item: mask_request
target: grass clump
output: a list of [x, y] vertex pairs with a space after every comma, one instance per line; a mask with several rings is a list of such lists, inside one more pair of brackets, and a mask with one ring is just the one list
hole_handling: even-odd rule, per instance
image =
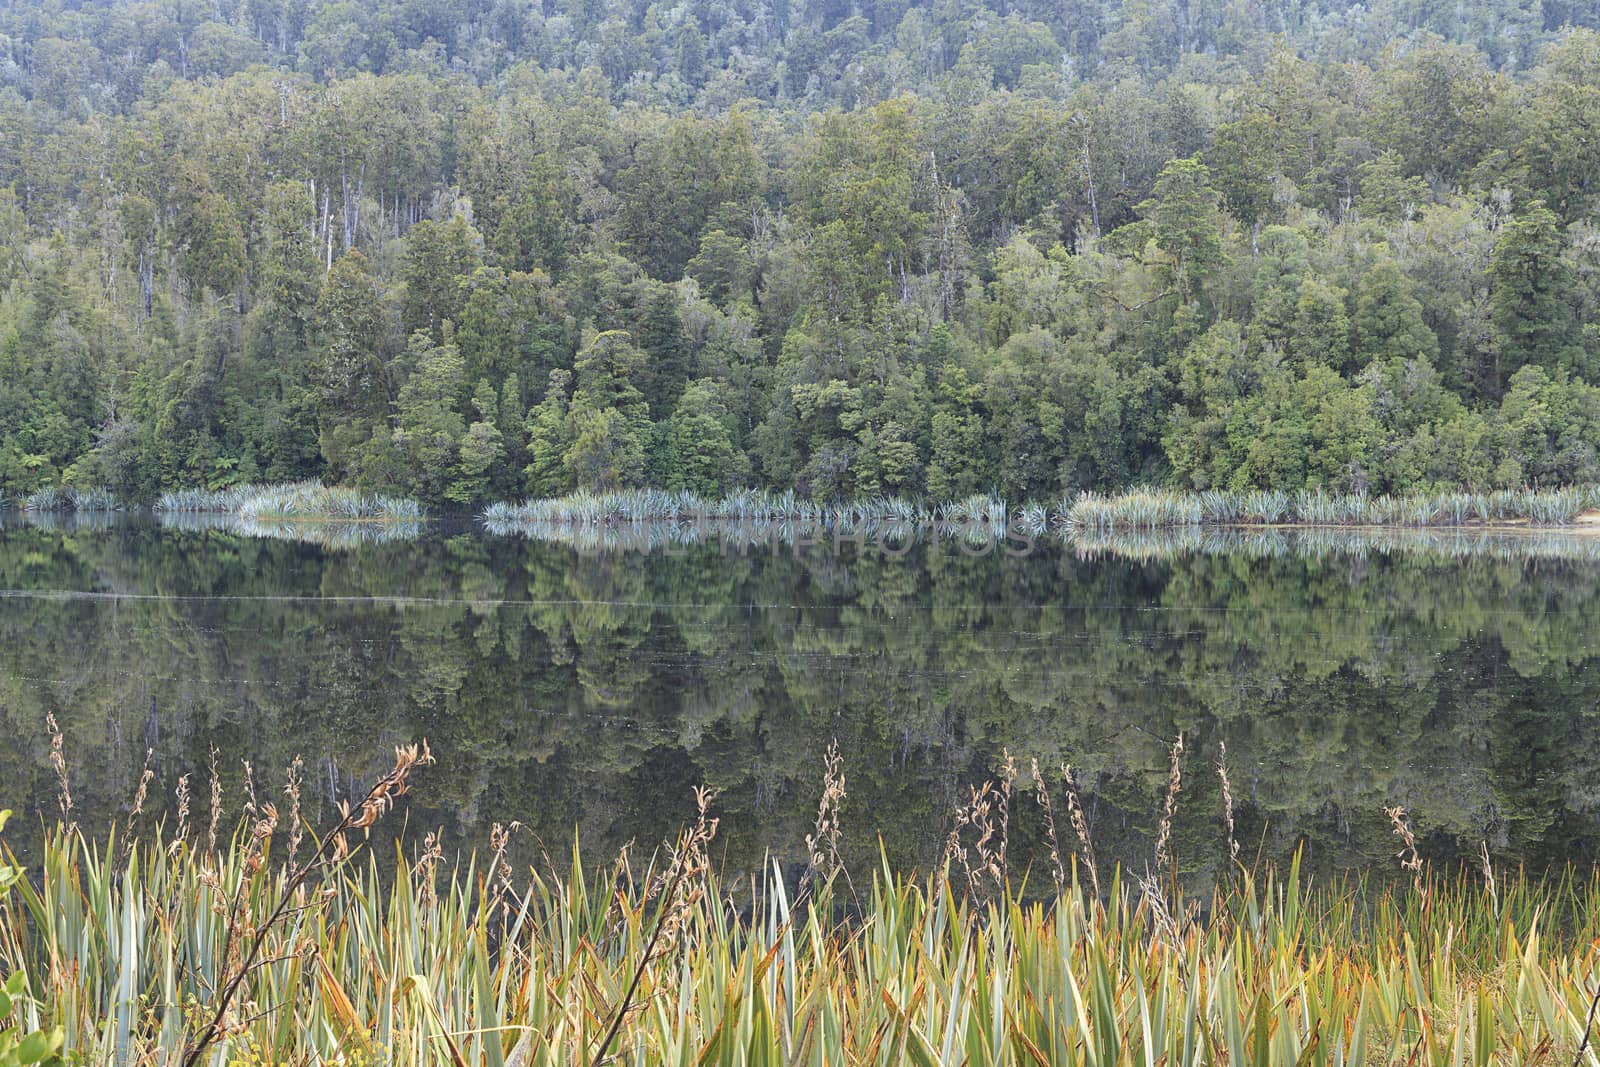
[[318, 482], [303, 482], [283, 485], [261, 487], [244, 498], [238, 507], [241, 519], [259, 522], [267, 521], [284, 522], [329, 520], [343, 522], [370, 521], [392, 521], [415, 522], [425, 517], [425, 511], [419, 503], [411, 499], [366, 493], [353, 489], [325, 486]]
[[[394, 765], [320, 837], [305, 832], [298, 760], [287, 773], [286, 816], [250, 795], [237, 834], [218, 837], [222, 795], [213, 761], [208, 824], [190, 823], [188, 777], [178, 780], [176, 825], [100, 845], [59, 824], [18, 889], [23, 908], [0, 911], [0, 967], [35, 992], [21, 1026], [59, 1028], [66, 1057], [94, 1064], [435, 1063], [476, 1067], [671, 1063], [1048, 1064], [1594, 1064], [1588, 1034], [1600, 969], [1600, 882], [1567, 874], [1541, 880], [1492, 867], [1448, 876], [1428, 870], [1403, 809], [1387, 811], [1404, 846], [1402, 879], [1388, 887], [1364, 880], [1308, 886], [1296, 865], [1253, 867], [1240, 863], [1222, 751], [1227, 850], [1209, 861], [1223, 872], [1212, 891], [1190, 897], [1168, 873], [1186, 747], [1176, 742], [1153, 875], [1097, 871], [1089, 826], [1071, 771], [1022, 778], [1010, 756], [953, 811], [944, 862], [930, 876], [901, 876], [883, 863], [866, 879], [852, 879], [840, 856], [847, 778], [837, 744], [820, 756], [822, 788], [798, 883], [776, 866], [754, 885], [724, 881], [712, 860], [718, 827], [713, 796], [697, 790], [684, 827], [652, 857], [518, 873], [506, 856], [516, 824], [493, 826], [485, 855], [451, 860], [436, 833], [397, 857], [390, 875], [365, 850], [365, 833], [390, 814], [429, 762], [426, 746], [399, 749]], [[1007, 858], [1019, 789], [1034, 789], [1051, 848], [1044, 900], [1026, 898]]]
[[1135, 489], [1116, 495], [1083, 493], [1070, 505], [1065, 515], [1066, 524], [1076, 528], [1104, 531], [1122, 529], [1136, 530], [1179, 526], [1198, 525], [1206, 520], [1207, 510], [1203, 498], [1198, 495], [1148, 487]]
[[879, 497], [848, 503], [818, 503], [791, 493], [741, 489], [719, 499], [657, 490], [627, 490], [487, 505], [480, 514], [490, 533], [570, 538], [573, 529], [599, 530], [652, 525], [780, 527], [798, 536], [817, 530], [878, 532], [883, 530], [926, 529], [970, 539], [986, 531], [996, 539], [1012, 531], [1034, 537], [1058, 529], [1098, 535], [1203, 526], [1436, 527], [1508, 524], [1568, 526], [1600, 504], [1600, 487], [1513, 490], [1490, 493], [1448, 492], [1398, 497], [1306, 490], [1291, 494], [1276, 490], [1188, 492], [1146, 485], [1118, 493], [1084, 492], [1057, 502], [1026, 501], [1012, 509], [999, 494], [980, 494], [943, 503], [897, 497]]
[[21, 506], [23, 511], [39, 514], [106, 513], [123, 510], [112, 491], [101, 487], [78, 488], [49, 486], [34, 491], [22, 499]]
[[155, 511], [171, 514], [206, 514], [237, 515], [244, 501], [259, 489], [250, 483], [214, 490], [192, 488], [168, 491], [160, 495], [155, 505]]
[[240, 485], [217, 490], [185, 489], [163, 493], [155, 505], [158, 512], [176, 515], [227, 515], [252, 523], [276, 525], [312, 522], [383, 522], [416, 523], [426, 518], [426, 510], [416, 500], [371, 493], [309, 481], [271, 485]]
[[23, 498], [22, 509], [29, 512], [45, 513], [68, 512], [72, 510], [72, 490], [51, 486], [38, 489]]
[[296, 541], [338, 550], [411, 541], [421, 537], [426, 527], [423, 521], [392, 520], [378, 521], [349, 521], [331, 520], [303, 521], [247, 520], [229, 513], [161, 511], [157, 513], [160, 525], [165, 529], [196, 533], [213, 532], [259, 539]]

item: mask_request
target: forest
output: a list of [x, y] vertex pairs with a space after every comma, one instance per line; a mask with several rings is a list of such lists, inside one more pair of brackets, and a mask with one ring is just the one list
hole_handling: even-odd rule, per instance
[[169, 489], [308, 479], [410, 495], [436, 508], [640, 485], [709, 495], [752, 486], [829, 500], [887, 495], [949, 499], [989, 490], [1020, 500], [1126, 487], [1392, 493], [1565, 485], [1600, 480], [1600, 9], [1581, 0], [1256, 0], [494, 0], [248, 0], [55, 3], [19, 0], [0, 11], [0, 493], [92, 485], [138, 501]]

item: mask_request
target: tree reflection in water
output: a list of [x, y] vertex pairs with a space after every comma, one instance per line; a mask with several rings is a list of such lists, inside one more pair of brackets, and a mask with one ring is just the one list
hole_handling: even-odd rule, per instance
[[[975, 556], [924, 540], [900, 558], [847, 545], [726, 550], [714, 539], [644, 554], [428, 528], [413, 540], [295, 542], [125, 518], [96, 526], [10, 524], [0, 534], [0, 718], [13, 742], [0, 751], [0, 805], [18, 809], [12, 842], [26, 853], [55, 806], [45, 714], [60, 719], [83, 825], [102, 825], [126, 807], [149, 747], [164, 801], [183, 772], [202, 778], [214, 744], [231, 794], [238, 795], [245, 758], [276, 791], [294, 754], [306, 757], [311, 811], [378, 773], [391, 744], [426, 735], [440, 763], [416, 792], [409, 815], [462, 847], [482, 847], [492, 822], [520, 819], [559, 857], [578, 827], [590, 857], [658, 841], [692, 813], [692, 785], [713, 787], [730, 869], [756, 869], [765, 854], [802, 864], [829, 740], [838, 738], [848, 774], [843, 850], [850, 866], [875, 864], [879, 837], [891, 864], [925, 867], [937, 859], [957, 799], [1010, 751], [1024, 767], [1074, 765], [1103, 866], [1116, 859], [1142, 870], [1152, 850], [1172, 739], [1181, 730], [1188, 746], [1173, 851], [1196, 883], [1213, 878], [1228, 856], [1215, 760], [1225, 740], [1244, 852], [1283, 856], [1302, 843], [1316, 872], [1367, 866], [1392, 874], [1396, 844], [1383, 806], [1404, 804], [1432, 861], [1474, 857], [1482, 840], [1499, 861], [1592, 861], [1599, 796], [1600, 566], [1582, 544], [1478, 538], [1478, 543], [1292, 538], [1139, 545], [1043, 543], [1025, 557]], [[1042, 858], [1038, 809], [1024, 797], [1013, 820], [1013, 868]]]

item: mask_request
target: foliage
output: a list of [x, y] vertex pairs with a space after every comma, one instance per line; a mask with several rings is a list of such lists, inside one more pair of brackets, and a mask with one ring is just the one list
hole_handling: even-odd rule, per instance
[[99, 487], [76, 489], [69, 487], [46, 486], [25, 496], [20, 504], [24, 511], [39, 513], [68, 512], [112, 512], [121, 509], [115, 497], [109, 490]]
[[717, 827], [702, 796], [700, 821], [635, 870], [625, 857], [610, 869], [516, 873], [500, 849], [480, 859], [445, 860], [432, 838], [385, 875], [374, 860], [311, 882], [305, 902], [274, 921], [271, 903], [290, 889], [292, 858], [274, 855], [250, 826], [214, 850], [195, 835], [98, 850], [76, 831], [57, 829], [42, 853], [37, 884], [21, 887], [35, 930], [7, 911], [0, 936], [8, 966], [44, 991], [38, 1011], [64, 1030], [66, 1051], [86, 1061], [176, 1058], [194, 1048], [189, 1009], [208, 1015], [214, 994], [205, 976], [230, 974], [225, 930], [235, 912], [264, 929], [268, 952], [248, 970], [217, 1063], [323, 1060], [356, 1054], [389, 1062], [570, 1063], [608, 1056], [638, 1064], [729, 1058], [885, 1063], [1103, 1064], [1152, 1061], [1350, 1064], [1405, 1062], [1443, 1064], [1582, 1058], [1594, 981], [1600, 882], [1571, 872], [1541, 880], [1485, 867], [1486, 879], [1418, 871], [1413, 884], [1306, 884], [1297, 867], [1237, 868], [1207, 897], [1108, 872], [1104, 898], [1091, 890], [1077, 857], [1057, 858], [1043, 903], [1016, 893], [1003, 867], [1006, 826], [923, 879], [876, 869], [854, 897], [844, 877], [826, 871], [794, 896], [775, 867], [740, 907], [707, 857]]
[[[32, 995], [28, 971], [10, 966], [4, 982], [0, 986], [0, 1067], [21, 1067], [32, 1064], [54, 1065], [64, 1063], [60, 1054], [66, 1036], [59, 1026], [49, 1030], [31, 1029], [40, 1019], [44, 1004]], [[14, 907], [8, 897], [25, 876], [23, 870], [11, 864], [0, 863], [0, 923], [10, 923]], [[0, 831], [12, 812], [0, 809]], [[12, 946], [16, 945], [16, 929], [8, 929]]]
[[335, 3], [198, 5], [154, 0], [133, 24], [114, 8], [20, 1], [0, 14], [0, 490], [18, 501], [49, 487], [105, 486], [120, 501], [149, 502], [170, 491], [319, 480], [459, 510], [510, 497], [653, 487], [712, 495], [753, 487], [816, 499], [959, 498], [993, 487], [1009, 500], [1049, 500], [1156, 485], [1182, 489], [1403, 496], [1584, 484], [1600, 479], [1600, 273], [1595, 230], [1600, 41], [1591, 4], [1473, 0], [1460, 4], [1190, 4], [1183, 0], [1075, 0], [1057, 5], [905, 0], [892, 8], [768, 0], [680, 9], [645, 0], [623, 13], [572, 4]]
[[217, 491], [183, 490], [164, 493], [156, 505], [157, 511], [173, 515], [206, 514], [235, 516], [253, 523], [336, 522], [361, 522], [365, 521], [413, 523], [425, 516], [425, 510], [415, 501], [308, 482], [277, 485], [240, 485]]
[[788, 494], [746, 490], [719, 497], [699, 495], [691, 489], [676, 491], [645, 490], [574, 494], [564, 497], [490, 504], [481, 517], [497, 533], [552, 525], [605, 526], [659, 522], [693, 524], [716, 523], [802, 525], [821, 528], [900, 524], [908, 526], [984, 526], [995, 539], [1020, 526], [1035, 534], [1063, 526], [1080, 530], [1139, 529], [1200, 525], [1413, 526], [1567, 525], [1600, 507], [1600, 485], [1547, 490], [1526, 489], [1488, 493], [1445, 493], [1394, 497], [1328, 493], [1320, 489], [1293, 493], [1207, 491], [1201, 494], [1145, 486], [1118, 494], [1084, 493], [1055, 505], [1032, 501], [1010, 508], [1002, 497], [978, 495], [948, 502], [885, 497], [822, 504]]

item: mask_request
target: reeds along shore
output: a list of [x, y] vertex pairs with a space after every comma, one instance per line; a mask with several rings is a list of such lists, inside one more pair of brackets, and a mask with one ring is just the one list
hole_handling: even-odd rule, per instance
[[326, 486], [316, 481], [274, 485], [242, 485], [220, 490], [179, 490], [163, 494], [156, 504], [156, 511], [167, 514], [211, 514], [232, 516], [248, 522], [263, 523], [286, 523], [320, 521], [343, 522], [418, 522], [426, 517], [426, 509], [415, 500], [369, 493], [353, 489]]
[[[58, 1028], [68, 1061], [99, 1064], [436, 1064], [511, 1067], [611, 1064], [964, 1064], [1555, 1065], [1599, 1063], [1590, 1039], [1600, 971], [1600, 887], [1592, 873], [1533, 878], [1491, 866], [1451, 875], [1428, 871], [1403, 809], [1390, 809], [1403, 878], [1396, 887], [1304, 884], [1296, 867], [1257, 867], [1238, 855], [1224, 752], [1218, 754], [1223, 810], [1186, 811], [1180, 789], [1188, 754], [1176, 743], [1150, 871], [1098, 870], [1090, 827], [1068, 768], [1021, 776], [1010, 758], [953, 813], [943, 864], [928, 876], [845, 870], [838, 859], [847, 770], [835, 747], [819, 758], [820, 802], [798, 884], [776, 866], [757, 886], [723, 880], [715, 868], [716, 798], [698, 792], [684, 829], [652, 856], [626, 852], [599, 869], [515, 871], [506, 858], [518, 824], [494, 825], [486, 854], [463, 858], [430, 833], [383, 874], [362, 837], [412, 788], [427, 789], [427, 746], [398, 749], [394, 767], [319, 837], [302, 821], [298, 760], [273, 805], [250, 791], [238, 831], [228, 837], [214, 768], [203, 822], [185, 777], [177, 786], [175, 825], [139, 824], [150, 776], [143, 777], [128, 823], [102, 844], [76, 830], [58, 733], [50, 754], [62, 786], [60, 822], [0, 916], [0, 967], [26, 978], [9, 1021], [22, 1032]], [[1170, 842], [1175, 819], [1218, 819], [1230, 841], [1217, 889], [1198, 899], [1179, 889]], [[1047, 870], [1009, 870], [1006, 838], [1022, 818], [1041, 819], [1051, 848]]]
[[491, 504], [481, 514], [491, 530], [564, 526], [607, 526], [663, 522], [832, 527], [956, 526], [1004, 531], [1016, 528], [1034, 535], [1061, 528], [1101, 532], [1208, 526], [1296, 525], [1303, 526], [1442, 527], [1506, 524], [1566, 526], [1600, 506], [1600, 485], [1549, 489], [1527, 489], [1481, 493], [1453, 492], [1399, 497], [1276, 491], [1190, 493], [1158, 488], [1137, 488], [1118, 494], [1084, 493], [1052, 503], [1031, 501], [1014, 507], [998, 496], [980, 495], [945, 503], [886, 496], [839, 504], [818, 503], [794, 494], [745, 489], [716, 500], [652, 489], [580, 494], [561, 498]]
[[[164, 492], [154, 504], [155, 512], [172, 515], [224, 515], [255, 522], [333, 521], [340, 522], [416, 522], [426, 518], [426, 509], [415, 500], [308, 482], [268, 485], [245, 484], [216, 490], [189, 489]], [[21, 511], [43, 514], [123, 511], [125, 506], [111, 491], [101, 488], [44, 487], [14, 501]], [[0, 509], [14, 503], [0, 492]]]
[[[94, 513], [122, 511], [122, 506], [113, 493], [103, 488], [46, 487], [22, 497], [17, 503], [22, 511], [40, 513]], [[0, 507], [4, 507], [8, 502], [4, 494], [0, 494]]]
[[[1036, 535], [1063, 528], [1105, 532], [1207, 526], [1293, 525], [1304, 526], [1442, 527], [1507, 524], [1563, 527], [1600, 508], [1600, 485], [1561, 488], [1439, 493], [1401, 496], [1268, 491], [1193, 493], [1147, 486], [1113, 494], [1085, 492], [1053, 502], [1030, 501], [1014, 506], [998, 495], [980, 494], [945, 502], [882, 496], [837, 503], [816, 502], [790, 491], [740, 490], [717, 499], [650, 489], [574, 494], [566, 497], [490, 504], [479, 513], [489, 529], [513, 532], [519, 527], [612, 525], [695, 522], [830, 528], [939, 526], [1024, 531]], [[276, 485], [242, 485], [217, 490], [189, 489], [164, 492], [154, 508], [164, 514], [221, 514], [253, 521], [420, 521], [428, 512], [418, 501], [311, 482]], [[33, 512], [117, 511], [123, 506], [109, 490], [49, 487], [20, 499], [19, 507]]]

